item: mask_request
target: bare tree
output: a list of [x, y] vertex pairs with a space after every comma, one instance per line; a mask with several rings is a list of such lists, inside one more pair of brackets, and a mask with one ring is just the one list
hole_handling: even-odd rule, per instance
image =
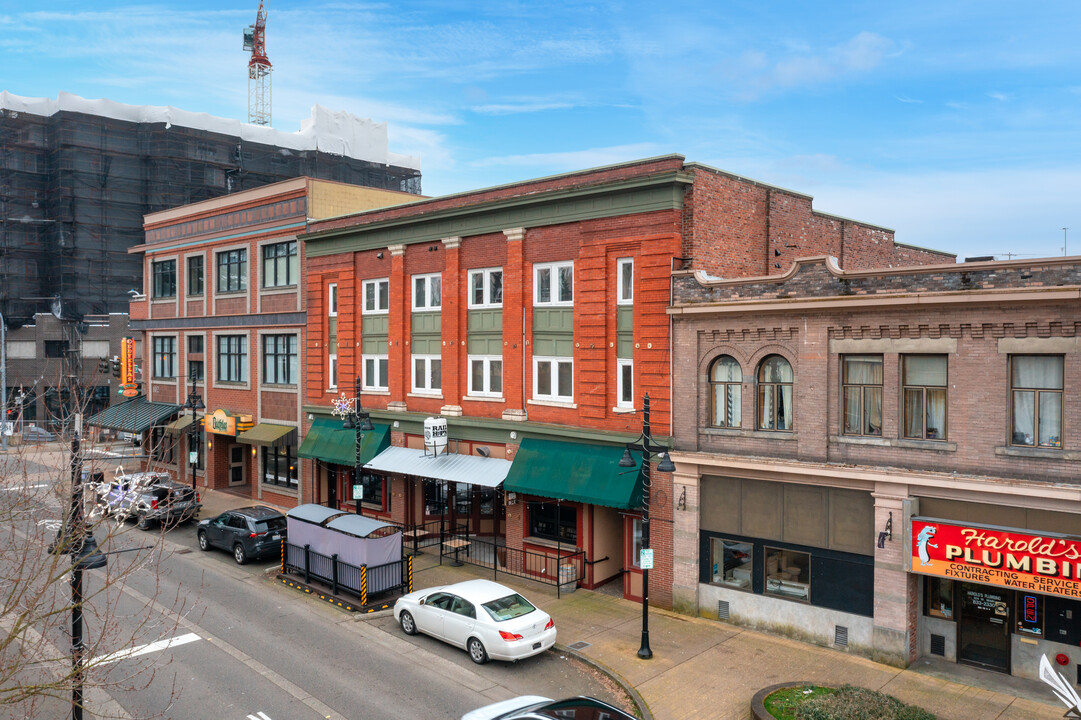
[[[174, 636], [182, 616], [191, 606], [191, 596], [175, 591], [166, 598], [158, 573], [162, 562], [170, 553], [164, 540], [166, 527], [156, 534], [139, 531], [105, 512], [93, 480], [113, 477], [118, 459], [99, 453], [90, 431], [66, 441], [40, 445], [18, 444], [19, 436], [14, 434], [9, 452], [0, 456], [0, 708], [0, 715], [15, 717], [80, 717], [81, 706], [96, 718], [132, 718], [110, 694], [144, 689], [157, 679], [164, 662], [159, 654], [128, 658], [123, 653], [133, 647]], [[88, 558], [97, 558], [86, 539], [93, 538], [108, 555], [108, 564], [100, 569], [82, 570]], [[83, 647], [78, 647], [75, 619], [83, 629]], [[130, 605], [142, 601], [145, 606], [140, 613], [130, 613]], [[159, 602], [174, 611], [163, 613], [153, 609]], [[132, 593], [126, 586], [141, 586], [144, 592]], [[75, 593], [77, 572], [84, 576]], [[73, 431], [75, 423], [60, 423]], [[81, 687], [82, 703], [74, 689]], [[167, 707], [154, 716], [164, 717]]]

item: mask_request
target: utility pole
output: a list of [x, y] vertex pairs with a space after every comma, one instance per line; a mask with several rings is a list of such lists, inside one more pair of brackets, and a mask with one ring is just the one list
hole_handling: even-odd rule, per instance
[[1064, 236], [1063, 255], [1066, 256], [1067, 254], [1067, 233], [1069, 229], [1068, 227], [1063, 227]]

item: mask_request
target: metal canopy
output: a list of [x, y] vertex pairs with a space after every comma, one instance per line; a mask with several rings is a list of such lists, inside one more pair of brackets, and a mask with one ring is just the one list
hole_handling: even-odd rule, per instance
[[346, 514], [334, 518], [327, 523], [325, 527], [359, 537], [364, 538], [383, 528], [396, 528], [396, 526], [371, 518], [353, 514]]
[[143, 395], [130, 400], [110, 407], [105, 410], [90, 417], [86, 422], [87, 426], [97, 427], [132, 433], [141, 433], [154, 426], [159, 426], [167, 419], [179, 413], [182, 407], [175, 404], [148, 401]]
[[383, 472], [403, 474], [493, 488], [501, 485], [510, 470], [512, 462], [495, 458], [448, 453], [437, 456], [425, 455], [424, 450], [398, 447], [387, 448], [364, 466], [368, 469]]
[[303, 504], [288, 510], [286, 514], [287, 518], [294, 519], [318, 525], [321, 525], [328, 520], [337, 516], [349, 514], [342, 511], [316, 504]]
[[172, 435], [180, 435], [191, 425], [193, 419], [191, 415], [183, 415], [172, 422], [165, 426], [165, 432]]

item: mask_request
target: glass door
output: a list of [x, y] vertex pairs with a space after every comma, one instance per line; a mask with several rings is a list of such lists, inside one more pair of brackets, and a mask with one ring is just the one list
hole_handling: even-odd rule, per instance
[[229, 449], [229, 460], [230, 464], [229, 475], [229, 485], [233, 486], [246, 484], [246, 476], [245, 446], [237, 444], [232, 444]]
[[992, 586], [960, 583], [960, 612], [958, 620], [958, 662], [1007, 673], [1010, 673], [1010, 592]]

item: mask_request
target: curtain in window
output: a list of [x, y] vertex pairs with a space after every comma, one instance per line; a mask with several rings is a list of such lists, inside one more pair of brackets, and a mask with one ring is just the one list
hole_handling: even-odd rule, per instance
[[[1056, 447], [1061, 446], [1061, 396], [1059, 392], [1038, 392], [1042, 390], [1061, 391], [1063, 384], [1063, 362], [1060, 356], [1023, 356], [1013, 358], [1011, 363], [1012, 371], [1011, 385], [1016, 388], [1013, 393], [1013, 423], [1011, 443], [1017, 445], [1040, 445]], [[1035, 437], [1037, 414], [1039, 422], [1039, 438]]]
[[715, 361], [711, 367], [710, 380], [713, 387], [713, 412], [712, 425], [719, 427], [739, 427], [741, 423], [741, 391], [742, 371], [738, 362], [730, 356], [722, 356]]

